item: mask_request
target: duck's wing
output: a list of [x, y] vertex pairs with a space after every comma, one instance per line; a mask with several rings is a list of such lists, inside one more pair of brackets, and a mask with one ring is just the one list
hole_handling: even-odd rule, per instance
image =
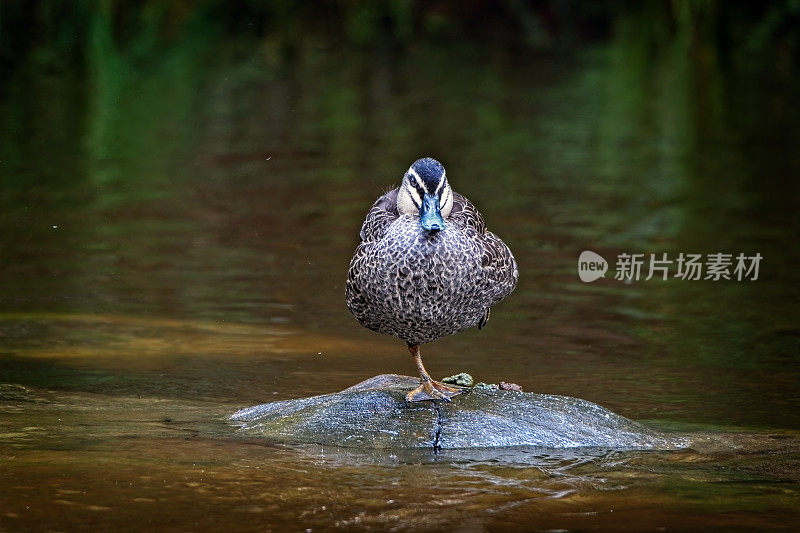
[[368, 212], [359, 234], [362, 242], [369, 242], [381, 240], [386, 229], [399, 215], [397, 208], [397, 197], [398, 189], [394, 189], [379, 197]]
[[458, 193], [454, 193], [454, 204], [448, 219], [466, 228], [473, 230], [477, 233], [474, 239], [479, 245], [481, 250], [481, 266], [484, 273], [491, 282], [487, 291], [487, 307], [484, 315], [479, 324], [479, 328], [484, 327], [489, 318], [489, 308], [498, 303], [513, 291], [518, 281], [518, 267], [511, 251], [501, 239], [487, 229], [483, 218], [475, 206], [467, 199]]
[[449, 215], [448, 219], [453, 221], [462, 226], [474, 229], [478, 233], [483, 235], [486, 231], [486, 226], [482, 216], [474, 205], [465, 197], [457, 193], [453, 192], [453, 206]]
[[[513, 291], [518, 281], [518, 266], [510, 250], [504, 242], [490, 231], [486, 231], [481, 239], [482, 253], [481, 261], [482, 269], [492, 281], [490, 292], [491, 303], [486, 307], [490, 307], [501, 301]], [[488, 308], [483, 321], [483, 326], [489, 320]]]

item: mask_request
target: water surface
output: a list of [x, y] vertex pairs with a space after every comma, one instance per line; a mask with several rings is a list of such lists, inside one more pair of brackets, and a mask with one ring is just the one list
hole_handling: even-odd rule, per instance
[[[800, 518], [800, 404], [798, 342], [797, 88], [795, 79], [769, 79], [686, 62], [679, 46], [643, 67], [623, 40], [534, 55], [501, 47], [418, 44], [401, 53], [307, 46], [289, 60], [270, 49], [188, 39], [144, 58], [105, 46], [99, 29], [82, 70], [41, 68], [34, 60], [15, 70], [0, 94], [0, 398], [0, 527], [12, 529], [229, 529], [280, 530], [327, 529], [523, 529], [788, 528]], [[525, 449], [504, 451], [388, 454], [277, 445], [237, 437], [224, 417], [243, 406], [339, 390], [379, 373], [413, 373], [413, 363], [402, 342], [361, 329], [344, 307], [344, 279], [363, 216], [374, 198], [399, 181], [410, 162], [429, 154], [444, 162], [452, 186], [479, 206], [490, 228], [512, 247], [521, 269], [516, 293], [495, 308], [486, 330], [463, 333], [423, 347], [426, 366], [437, 377], [465, 371], [485, 382], [515, 381], [529, 391], [582, 397], [659, 428], [706, 434], [696, 449], [665, 453]], [[762, 253], [761, 275], [756, 282], [653, 280], [624, 284], [611, 277], [586, 285], [577, 278], [577, 256], [588, 248], [612, 260], [620, 253]]]

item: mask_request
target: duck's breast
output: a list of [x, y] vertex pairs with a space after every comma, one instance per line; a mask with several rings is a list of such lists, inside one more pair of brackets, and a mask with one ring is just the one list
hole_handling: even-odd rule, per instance
[[495, 269], [486, 264], [485, 237], [472, 228], [449, 222], [443, 231], [430, 233], [422, 229], [418, 216], [404, 215], [399, 217], [386, 228], [381, 240], [361, 244], [354, 257], [348, 284], [348, 306], [362, 325], [374, 330], [399, 337], [410, 342], [426, 342], [474, 326], [483, 315], [486, 309], [506, 295], [499, 294]]

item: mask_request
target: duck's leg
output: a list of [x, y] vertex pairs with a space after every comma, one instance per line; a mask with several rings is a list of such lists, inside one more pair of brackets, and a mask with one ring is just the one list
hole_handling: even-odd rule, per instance
[[421, 385], [408, 393], [405, 398], [409, 402], [428, 400], [444, 400], [449, 402], [450, 398], [463, 392], [465, 390], [460, 387], [453, 387], [440, 382], [434, 381], [427, 372], [422, 363], [419, 344], [409, 344], [408, 347], [414, 359], [419, 371], [421, 380]]

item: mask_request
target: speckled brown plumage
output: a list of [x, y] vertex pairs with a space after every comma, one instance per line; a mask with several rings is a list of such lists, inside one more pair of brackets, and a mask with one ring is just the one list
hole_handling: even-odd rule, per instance
[[397, 206], [398, 188], [380, 197], [369, 211], [360, 232], [361, 241], [351, 261], [346, 286], [346, 298], [349, 309], [362, 325], [374, 331], [398, 337], [411, 345], [426, 343], [477, 325], [492, 307], [512, 292], [518, 280], [517, 265], [509, 248], [496, 236], [487, 230], [481, 215], [467, 199], [454, 192], [453, 208], [446, 219], [446, 229], [430, 233], [421, 227], [419, 215], [399, 214]]

